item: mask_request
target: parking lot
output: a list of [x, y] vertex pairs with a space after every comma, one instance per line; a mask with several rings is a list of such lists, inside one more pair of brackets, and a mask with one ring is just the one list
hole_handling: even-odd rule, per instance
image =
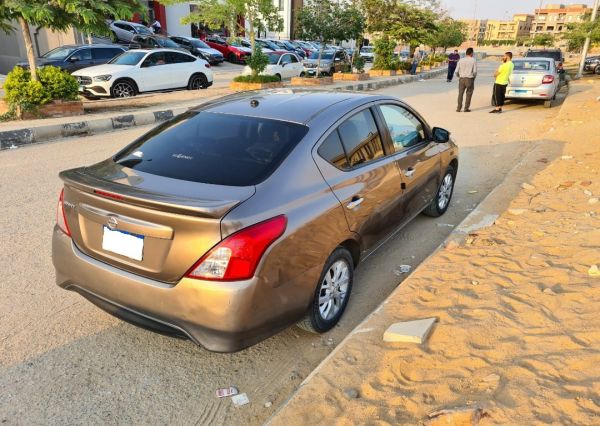
[[[161, 423], [166, 424], [261, 424], [284, 403], [302, 381], [406, 276], [397, 271], [399, 265], [408, 264], [414, 270], [506, 175], [522, 156], [536, 144], [548, 144], [548, 157], [553, 155], [555, 147], [551, 142], [536, 139], [534, 130], [551, 121], [557, 110], [530, 103], [510, 104], [502, 116], [488, 114], [494, 63], [482, 63], [470, 114], [455, 113], [456, 84], [447, 84], [444, 78], [387, 88], [384, 92], [402, 98], [422, 113], [431, 124], [449, 128], [461, 149], [460, 165], [454, 199], [446, 215], [438, 219], [419, 217], [385, 244], [358, 269], [352, 299], [338, 327], [322, 336], [309, 334], [293, 327], [253, 347], [235, 354], [215, 354], [195, 346], [191, 342], [158, 335], [124, 323], [101, 311], [77, 295], [55, 287], [51, 257], [50, 240], [61, 183], [57, 177], [59, 171], [104, 159], [149, 128], [140, 128], [109, 134], [73, 139], [15, 150], [0, 152], [3, 204], [0, 225], [5, 244], [0, 266], [4, 276], [0, 283], [0, 422], [7, 424]], [[237, 408], [227, 399], [216, 399], [215, 389], [233, 385], [249, 396], [251, 404]], [[238, 65], [224, 64], [218, 67], [223, 82], [240, 69]]]

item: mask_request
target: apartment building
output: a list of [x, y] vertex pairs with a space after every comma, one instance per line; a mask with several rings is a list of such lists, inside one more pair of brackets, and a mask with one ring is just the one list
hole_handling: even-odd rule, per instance
[[484, 38], [486, 40], [507, 40], [516, 41], [516, 40], [529, 37], [531, 30], [534, 16], [529, 14], [515, 14], [512, 20], [507, 21], [499, 20], [488, 20], [486, 26]]
[[488, 20], [484, 19], [461, 19], [460, 21], [464, 23], [466, 27], [466, 41], [473, 43], [477, 42], [484, 39]]
[[582, 22], [587, 14], [591, 14], [592, 9], [585, 4], [572, 4], [568, 5], [560, 4], [549, 4], [544, 8], [536, 9], [531, 31], [531, 37], [539, 34], [546, 33], [555, 35], [563, 33], [567, 30], [567, 24]]

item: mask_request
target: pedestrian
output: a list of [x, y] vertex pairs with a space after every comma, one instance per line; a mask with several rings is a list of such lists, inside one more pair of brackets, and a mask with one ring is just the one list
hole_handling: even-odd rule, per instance
[[448, 67], [447, 82], [452, 82], [455, 71], [459, 60], [460, 60], [460, 56], [457, 49], [455, 49], [454, 52], [449, 55], [448, 56]]
[[152, 25], [152, 28], [155, 34], [161, 34], [162, 29], [162, 25], [156, 18]]
[[466, 92], [466, 96], [464, 112], [471, 112], [470, 107], [472, 97], [474, 89], [474, 82], [477, 75], [477, 64], [474, 55], [473, 48], [469, 47], [466, 51], [466, 56], [458, 61], [457, 65], [456, 74], [459, 79], [459, 87], [457, 112], [461, 112], [465, 90]]
[[411, 64], [411, 75], [416, 75], [416, 71], [420, 61], [420, 54], [415, 51], [411, 56], [412, 59]]
[[506, 52], [503, 57], [503, 63], [499, 66], [494, 75], [495, 77], [495, 81], [493, 89], [493, 102], [496, 107], [489, 113], [502, 113], [502, 108], [504, 105], [507, 86], [514, 68], [514, 65], [512, 61], [512, 52]]

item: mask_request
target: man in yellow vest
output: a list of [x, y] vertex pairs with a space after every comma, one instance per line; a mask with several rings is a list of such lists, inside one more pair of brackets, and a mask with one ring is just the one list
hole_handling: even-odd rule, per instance
[[504, 105], [507, 86], [509, 84], [509, 80], [514, 68], [514, 65], [512, 61], [512, 52], [505, 52], [503, 59], [503, 63], [499, 66], [494, 75], [495, 77], [495, 82], [493, 92], [493, 98], [496, 108], [489, 112], [491, 113], [501, 113]]

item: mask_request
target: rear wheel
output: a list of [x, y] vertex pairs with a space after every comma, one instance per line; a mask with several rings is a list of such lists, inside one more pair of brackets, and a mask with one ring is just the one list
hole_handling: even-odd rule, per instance
[[455, 177], [455, 172], [453, 167], [449, 166], [443, 177], [435, 198], [423, 212], [425, 215], [433, 217], [439, 217], [445, 213], [449, 206], [453, 192]]
[[282, 81], [282, 78], [280, 74], [276, 74], [275, 77], [279, 80], [277, 81]]
[[550, 98], [549, 100], [545, 100], [544, 103], [544, 107], [547, 108], [551, 108], [552, 104], [552, 100]]
[[231, 63], [237, 63], [236, 57], [234, 53], [230, 53], [228, 56], [228, 61]]
[[111, 89], [111, 93], [112, 97], [117, 98], [131, 97], [136, 95], [137, 91], [135, 85], [132, 81], [128, 80], [117, 80]]
[[205, 75], [203, 74], [196, 74], [192, 76], [191, 76], [189, 81], [188, 84], [188, 90], [196, 90], [203, 89], [207, 87], [207, 79]]
[[354, 266], [352, 257], [349, 251], [342, 247], [338, 247], [329, 257], [326, 262], [315, 291], [312, 303], [306, 317], [296, 325], [307, 331], [315, 333], [322, 333], [328, 331], [336, 325], [343, 314], [349, 299], [353, 282], [353, 270]]

